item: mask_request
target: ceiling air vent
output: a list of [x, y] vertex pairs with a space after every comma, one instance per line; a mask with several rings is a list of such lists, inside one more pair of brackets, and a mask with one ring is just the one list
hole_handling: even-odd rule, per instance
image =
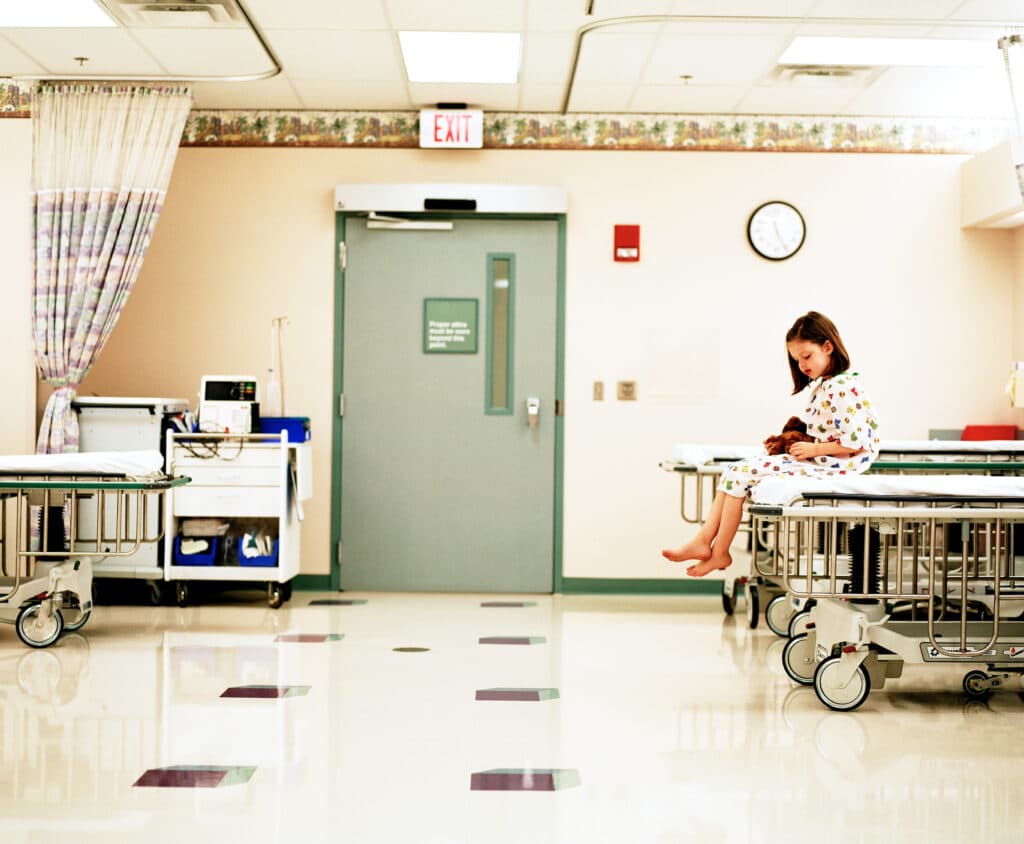
[[772, 77], [777, 81], [793, 85], [813, 87], [865, 87], [875, 80], [886, 68], [873, 66], [792, 65], [776, 67]]
[[221, 25], [235, 25], [244, 20], [235, 0], [106, 0], [109, 6], [122, 22], [129, 26], [164, 27], [211, 27]]

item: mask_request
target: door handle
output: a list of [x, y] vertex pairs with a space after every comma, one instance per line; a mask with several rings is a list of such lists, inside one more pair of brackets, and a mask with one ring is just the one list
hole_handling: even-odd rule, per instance
[[540, 417], [540, 397], [528, 397], [526, 400], [526, 419], [528, 427], [535, 430], [539, 425]]

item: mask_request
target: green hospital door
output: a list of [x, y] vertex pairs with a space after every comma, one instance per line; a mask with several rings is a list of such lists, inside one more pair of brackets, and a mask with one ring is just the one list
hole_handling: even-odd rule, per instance
[[[344, 414], [341, 420], [341, 586], [346, 590], [548, 592], [553, 590], [555, 483], [555, 408], [559, 229], [557, 219], [455, 219], [453, 231], [368, 229], [366, 218], [346, 219], [347, 266], [344, 276], [343, 374]], [[472, 300], [476, 300], [476, 328], [444, 326], [444, 322], [471, 322]], [[433, 344], [425, 338], [427, 316], [433, 316]], [[526, 405], [534, 400], [539, 407], [531, 426]]]

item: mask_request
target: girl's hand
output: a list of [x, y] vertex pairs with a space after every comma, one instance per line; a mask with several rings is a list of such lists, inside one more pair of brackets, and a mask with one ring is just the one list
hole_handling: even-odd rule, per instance
[[817, 443], [803, 442], [793, 443], [788, 452], [798, 460], [808, 460], [818, 455], [819, 451]]

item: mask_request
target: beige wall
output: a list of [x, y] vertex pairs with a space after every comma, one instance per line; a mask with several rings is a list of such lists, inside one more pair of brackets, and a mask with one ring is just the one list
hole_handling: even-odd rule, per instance
[[4, 264], [0, 280], [0, 346], [3, 350], [3, 360], [0, 366], [0, 454], [15, 454], [35, 451], [35, 387], [36, 377], [31, 335], [31, 203], [30, 199], [32, 130], [30, 121], [22, 119], [0, 119], [0, 255]]
[[[303, 573], [325, 573], [329, 566], [333, 332], [333, 185], [343, 182], [498, 182], [560, 185], [568, 191], [564, 575], [571, 577], [677, 577], [658, 557], [659, 547], [680, 537], [677, 481], [657, 468], [675, 441], [756, 442], [778, 427], [792, 409], [782, 336], [795, 317], [813, 307], [834, 317], [877, 403], [886, 438], [924, 438], [929, 427], [957, 427], [977, 421], [1019, 421], [1002, 396], [1007, 361], [1014, 356], [1014, 266], [1024, 262], [1013, 232], [959, 230], [959, 156], [613, 152], [224, 149], [182, 149], [154, 241], [126, 313], [82, 392], [182, 396], [193, 402], [203, 373], [250, 372], [263, 376], [269, 364], [269, 319], [287, 313], [285, 377], [289, 413], [311, 416], [314, 435], [316, 490], [303, 527]], [[746, 245], [745, 222], [756, 204], [774, 197], [796, 203], [808, 222], [808, 241], [796, 258], [778, 264], [760, 260]], [[642, 262], [616, 265], [610, 259], [614, 223], [642, 224]], [[638, 381], [639, 402], [590, 401], [592, 381], [604, 380], [608, 396], [619, 378]]]

